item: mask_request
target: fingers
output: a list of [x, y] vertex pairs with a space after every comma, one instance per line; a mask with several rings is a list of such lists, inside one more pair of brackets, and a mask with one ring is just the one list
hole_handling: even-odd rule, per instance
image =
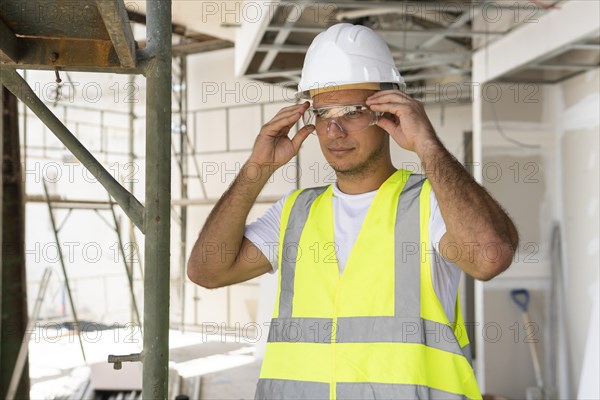
[[377, 92], [366, 99], [366, 105], [371, 108], [378, 105], [385, 104], [390, 104], [403, 105], [405, 106], [410, 105], [412, 106], [421, 105], [421, 103], [402, 92], [397, 90], [388, 90]]
[[367, 106], [370, 103], [375, 103], [391, 101], [391, 100], [402, 101], [416, 102], [418, 101], [413, 99], [409, 95], [399, 90], [385, 90], [376, 92], [372, 95], [366, 100]]
[[281, 136], [286, 135], [294, 124], [298, 122], [304, 112], [309, 106], [309, 102], [303, 102], [305, 103], [286, 107], [280, 110], [270, 121], [265, 124], [263, 128], [266, 134], [270, 136]]
[[294, 150], [294, 154], [297, 154], [300, 149], [301, 144], [305, 141], [307, 137], [315, 130], [315, 126], [313, 125], [306, 125], [297, 132], [292, 139], [292, 145]]
[[419, 114], [424, 114], [424, 109], [423, 104], [417, 100], [413, 99], [403, 92], [396, 90], [379, 91], [367, 98], [366, 103], [373, 111], [386, 112], [394, 114], [398, 116], [407, 112]]
[[383, 129], [389, 134], [395, 130], [399, 124], [399, 122], [397, 123], [394, 122], [389, 119], [385, 118], [381, 118], [377, 121], [377, 125], [381, 127]]

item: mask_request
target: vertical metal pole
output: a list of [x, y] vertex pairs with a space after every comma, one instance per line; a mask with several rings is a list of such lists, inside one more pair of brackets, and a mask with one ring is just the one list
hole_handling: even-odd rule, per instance
[[67, 273], [64, 261], [64, 259], [58, 235], [58, 229], [55, 221], [52, 207], [47, 187], [45, 180], [42, 180], [44, 190], [49, 211], [51, 223], [57, 247], [60, 263], [65, 281], [65, 286], [67, 290], [68, 297], [74, 321], [74, 327], [77, 334], [84, 362], [87, 362], [82, 340], [79, 320], [77, 316], [76, 309], [74, 303]]
[[[472, 117], [473, 137], [472, 150], [473, 154], [472, 158], [473, 164], [473, 174], [476, 181], [481, 184], [483, 183], [482, 148], [482, 115], [483, 103], [482, 90], [480, 86], [476, 86], [473, 90]], [[469, 322], [475, 322], [475, 337], [484, 337], [483, 326], [485, 322], [484, 307], [484, 282], [477, 280], [474, 284], [475, 320]], [[486, 390], [485, 361], [485, 340], [477, 340], [475, 344], [476, 359], [474, 360], [475, 364], [475, 372], [480, 389], [483, 394]]]
[[105, 136], [104, 117], [104, 110], [100, 111], [100, 152], [104, 157], [104, 161], [106, 164], [107, 160], [107, 157], [105, 153]]
[[[23, 110], [23, 124], [22, 122], [23, 130], [23, 151], [22, 156], [24, 169], [27, 170], [27, 156], [28, 152], [27, 148], [28, 142], [27, 140], [28, 126], [27, 122], [28, 118], [28, 108], [25, 104], [21, 102]], [[23, 78], [27, 81], [27, 70], [23, 70]], [[24, 180], [24, 187], [26, 187], [25, 183], [26, 175], [25, 173]]]
[[[137, 172], [137, 168], [134, 168], [135, 157], [134, 156], [134, 140], [135, 124], [134, 126], [135, 118], [135, 102], [133, 98], [135, 91], [135, 75], [129, 75], [128, 81], [129, 85], [128, 87], [129, 91], [128, 95], [130, 100], [129, 105], [129, 133], [128, 142], [129, 168]], [[128, 258], [124, 261], [131, 277], [132, 285], [132, 296], [134, 296], [134, 251], [133, 247]], [[135, 235], [134, 230], [135, 228], [133, 223], [129, 218], [129, 226], [130, 248], [134, 242], [131, 238]], [[134, 194], [134, 179], [130, 178], [128, 184], [128, 189], [130, 193]], [[133, 319], [133, 313], [139, 311], [136, 306], [134, 311], [134, 306], [132, 301], [131, 309], [132, 321]], [[137, 322], [140, 324], [140, 328], [142, 328], [141, 322], [139, 319], [139, 312]]]
[[134, 289], [132, 271], [127, 264], [127, 260], [123, 244], [119, 220], [117, 218], [114, 208], [114, 204], [109, 197], [109, 199], [111, 212], [115, 226], [115, 231], [117, 235], [119, 250], [124, 264], [129, 286], [131, 298], [131, 306], [134, 314], [132, 320], [141, 327], [141, 321], [135, 296]]
[[226, 152], [229, 152], [230, 150], [230, 132], [229, 113], [229, 107], [225, 107], [225, 118], [226, 138]]
[[[3, 197], [3, 188], [4, 184], [3, 179], [3, 171], [4, 165], [3, 161], [4, 157], [4, 135], [6, 134], [4, 124], [4, 117], [3, 113], [4, 107], [4, 87], [0, 84], [0, 158], [0, 240], [3, 236], [3, 216], [4, 212]], [[5, 243], [0, 243], [0, 289], [3, 288], [3, 264], [2, 251]], [[0, 338], [2, 338], [3, 325], [1, 315], [0, 316]], [[2, 293], [0, 293], [0, 314], [2, 309]], [[0, 342], [0, 360], [2, 360], [2, 346]], [[0, 396], [4, 389], [2, 386], [2, 382], [0, 382]]]
[[151, 58], [146, 69], [147, 86], [146, 109], [146, 164], [145, 241], [144, 318], [143, 383], [142, 398], [147, 399], [166, 399], [168, 394], [168, 360], [170, 256], [171, 144], [171, 95], [172, 77], [171, 54], [172, 45], [171, 22], [171, 0], [147, 1], [147, 48]]
[[33, 311], [28, 323], [23, 340], [22, 340], [18, 356], [7, 393], [6, 398], [8, 400], [13, 400], [16, 394], [18, 385], [27, 359], [29, 342], [36, 323], [38, 319], [42, 303], [51, 274], [51, 268], [47, 267], [44, 271], [41, 281]]
[[[187, 122], [187, 56], [183, 55], [179, 57], [180, 65], [179, 100], [180, 122], [179, 120], [180, 131], [180, 156], [181, 174], [180, 199], [187, 199], [188, 195], [187, 180], [188, 169]], [[187, 206], [183, 202], [180, 208], [180, 216], [181, 220], [180, 227], [180, 309], [181, 316], [180, 327], [181, 332], [184, 332], [185, 320], [185, 288], [187, 275], [186, 271], [187, 229]]]

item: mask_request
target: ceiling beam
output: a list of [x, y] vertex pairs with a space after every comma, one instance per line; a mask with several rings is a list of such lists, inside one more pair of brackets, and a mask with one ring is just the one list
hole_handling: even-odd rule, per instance
[[596, 69], [600, 67], [598, 64], [593, 65], [567, 64], [534, 64], [527, 67], [527, 69], [531, 68], [532, 69], [556, 70], [562, 71], [566, 70], [581, 71], [587, 70]]
[[[391, 47], [391, 52], [394, 57], [400, 57], [406, 54], [438, 55], [443, 56], [450, 54], [454, 55], [463, 55], [466, 57], [471, 57], [472, 53], [468, 51], [456, 51], [449, 53], [446, 51], [440, 51], [425, 49], [409, 49], [397, 50]], [[268, 51], [272, 49], [275, 49], [280, 52], [289, 53], [306, 53], [309, 46], [307, 45], [284, 45], [262, 44], [258, 46], [256, 51]]]
[[465, 69], [460, 69], [450, 68], [449, 70], [437, 72], [426, 73], [411, 75], [403, 76], [406, 83], [412, 82], [420, 80], [425, 80], [429, 79], [449, 76], [456, 75], [469, 75], [472, 71]]
[[296, 75], [301, 75], [301, 69], [289, 69], [287, 70], [278, 70], [262, 72], [244, 75], [244, 78], [253, 79], [259, 79], [276, 77], [280, 77]]
[[197, 42], [191, 42], [173, 45], [172, 50], [173, 56], [178, 56], [201, 53], [206, 52], [229, 48], [233, 47], [233, 42], [227, 40], [217, 39], [208, 40]]
[[530, 11], [535, 10], [545, 12], [550, 11], [532, 2], [527, 2], [521, 3], [517, 2], [505, 3], [479, 3], [457, 2], [400, 1], [325, 1], [317, 3], [313, 0], [285, 0], [279, 5], [284, 7], [289, 4], [308, 6], [331, 6], [340, 9], [354, 9], [358, 8], [362, 9], [377, 8], [397, 8], [399, 12], [408, 13], [422, 11], [432, 12], [436, 11], [452, 13], [465, 12], [471, 10], [479, 10], [483, 9], [496, 10], [513, 10]]
[[17, 43], [17, 37], [3, 20], [4, 19], [0, 18], [0, 62], [4, 62], [9, 61], [16, 62], [18, 58]]
[[462, 54], [460, 53], [456, 55], [450, 53], [444, 56], [428, 57], [425, 58], [407, 61], [400, 60], [396, 60], [397, 68], [398, 66], [399, 71], [403, 71], [433, 67], [444, 65], [448, 65], [452, 63], [463, 62], [470, 60], [470, 54]]
[[[283, 45], [286, 41], [294, 26], [296, 21], [294, 20], [286, 20], [285, 24], [278, 31], [276, 36], [274, 40], [274, 45]], [[258, 72], [261, 73], [267, 72], [270, 68], [278, 53], [277, 49], [269, 50], [263, 59], [258, 69]], [[306, 5], [300, 5], [300, 14], [304, 9]]]
[[[438, 35], [450, 37], [464, 37], [485, 36], [489, 36], [493, 37], [497, 36], [501, 36], [507, 32], [495, 31], [477, 31], [454, 29], [429, 29], [425, 30], [407, 29], [373, 29], [382, 36], [387, 34], [403, 35], [405, 34], [413, 36], [438, 36]], [[284, 25], [272, 25], [267, 27], [266, 31], [273, 31], [290, 30], [295, 32], [312, 33], [317, 34], [324, 31], [327, 27], [301, 26], [293, 26], [289, 27]], [[464, 24], [469, 21], [464, 18], [459, 21]]]
[[575, 44], [570, 46], [571, 49], [576, 50], [591, 50], [600, 51], [600, 44], [581, 43], [579, 44]]
[[[476, 10], [473, 12], [463, 12], [459, 17], [443, 30], [450, 31], [454, 31], [463, 26], [472, 20], [476, 15], [480, 13], [480, 10]], [[423, 43], [419, 45], [419, 48], [428, 48], [432, 47], [446, 37], [450, 36], [446, 33], [441, 32], [432, 37], [428, 39]], [[489, 37], [488, 32], [483, 32], [484, 37]]]
[[[560, 9], [550, 12], [534, 24], [525, 24], [507, 35], [477, 51], [473, 56], [473, 80], [482, 84], [491, 81], [499, 79], [531, 64], [540, 63], [550, 55], [562, 53], [578, 42], [583, 42], [591, 36], [597, 36], [600, 31], [600, 22], [597, 17], [600, 13], [600, 3], [596, 1], [573, 1], [562, 3]], [[571, 25], [565, 30], [565, 21], [577, 21]], [[527, 42], [527, 46], [522, 45]]]
[[135, 42], [128, 16], [123, 0], [96, 0], [96, 6], [103, 19], [104, 23], [120, 62], [124, 68], [133, 68], [136, 66], [135, 47]]

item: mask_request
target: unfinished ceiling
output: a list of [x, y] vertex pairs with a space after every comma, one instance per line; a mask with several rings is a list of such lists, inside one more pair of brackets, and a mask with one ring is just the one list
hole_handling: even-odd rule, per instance
[[[178, 56], [232, 47], [235, 40], [235, 71], [237, 76], [292, 87], [298, 83], [306, 50], [316, 35], [337, 22], [348, 22], [367, 26], [377, 31], [390, 46], [399, 70], [406, 80], [409, 92], [421, 100], [438, 99], [441, 90], [468, 87], [471, 80], [471, 59], [474, 53], [489, 43], [560, 8], [567, 3], [555, 0], [455, 0], [385, 1], [347, 0], [334, 2], [296, 1], [227, 1], [175, 0], [173, 4], [173, 55]], [[143, 40], [133, 41], [128, 21], [145, 24], [146, 1], [132, 1], [82, 0], [75, 2], [56, 0], [30, 1], [3, 0], [0, 5], [0, 62], [15, 67], [54, 69], [80, 69], [119, 72], [130, 72], [136, 68], [136, 50], [145, 46]], [[598, 66], [600, 62], [600, 33], [582, 38], [498, 78], [498, 82], [556, 83]], [[470, 101], [470, 91], [460, 90], [465, 101]], [[565, 30], [578, 21], [565, 21]]]
[[[476, 50], [525, 24], [534, 23], [545, 14], [561, 7], [561, 2], [536, 0], [483, 1], [376, 1], [348, 0], [335, 2], [283, 1], [264, 10], [267, 21], [242, 24], [241, 36], [254, 35], [254, 40], [236, 41], [236, 47], [242, 46], [246, 48], [236, 50], [236, 73], [247, 78], [294, 87], [299, 80], [305, 53], [313, 38], [328, 27], [340, 21], [368, 26], [378, 32], [388, 44], [411, 93], [425, 101], [427, 96], [438, 99], [439, 83], [451, 83], [459, 86], [471, 82], [471, 57]], [[499, 79], [505, 81], [543, 83], [554, 83], [600, 65], [600, 48], [598, 35], [572, 44], [558, 52]], [[565, 29], [571, 24], [577, 21], [565, 21]], [[466, 101], [471, 94], [464, 91]]]

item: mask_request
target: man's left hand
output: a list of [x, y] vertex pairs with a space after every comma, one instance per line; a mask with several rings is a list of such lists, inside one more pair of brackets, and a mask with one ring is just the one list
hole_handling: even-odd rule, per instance
[[396, 143], [406, 150], [417, 152], [420, 146], [432, 141], [438, 141], [437, 137], [424, 109], [423, 103], [417, 100], [413, 99], [408, 95], [399, 90], [378, 91], [366, 100], [366, 104], [372, 111], [385, 113], [376, 124], [389, 133]]

